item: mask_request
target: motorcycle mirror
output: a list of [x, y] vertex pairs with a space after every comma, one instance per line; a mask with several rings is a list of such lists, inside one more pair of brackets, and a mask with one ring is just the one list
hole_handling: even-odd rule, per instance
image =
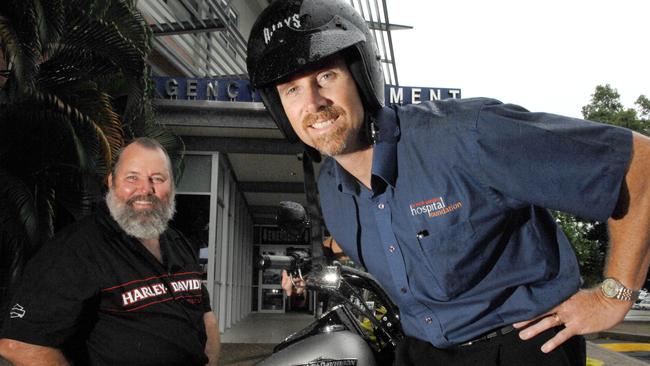
[[308, 227], [310, 227], [310, 220], [304, 207], [300, 203], [289, 201], [280, 201], [276, 217], [277, 225], [283, 230], [293, 237], [300, 238]]

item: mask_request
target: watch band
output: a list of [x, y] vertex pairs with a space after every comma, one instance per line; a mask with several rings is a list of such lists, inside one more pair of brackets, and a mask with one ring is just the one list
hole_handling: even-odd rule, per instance
[[615, 298], [620, 300], [629, 301], [635, 301], [637, 300], [639, 295], [639, 291], [634, 291], [626, 287], [622, 286], [619, 291], [617, 295]]
[[630, 289], [626, 287], [619, 281], [613, 278], [609, 277], [604, 280], [601, 284], [600, 288], [605, 297], [625, 301], [634, 301], [638, 299], [640, 291], [635, 291]]

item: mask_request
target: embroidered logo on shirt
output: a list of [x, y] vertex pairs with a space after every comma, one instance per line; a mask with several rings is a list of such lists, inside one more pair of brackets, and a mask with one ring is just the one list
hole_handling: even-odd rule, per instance
[[[126, 307], [127, 306], [139, 302], [148, 298], [163, 295], [168, 292], [166, 287], [161, 283], [157, 283], [152, 285], [144, 286], [127, 291], [122, 293], [122, 305]], [[174, 293], [196, 290], [201, 290], [201, 281], [197, 279], [189, 279], [170, 282], [170, 284]]]
[[133, 280], [114, 286], [102, 289], [103, 296], [105, 302], [101, 308], [106, 311], [138, 311], [154, 305], [164, 303], [170, 301], [182, 301], [188, 303], [197, 305], [202, 303], [202, 289], [201, 272], [180, 272], [169, 274]]
[[19, 304], [16, 304], [11, 308], [10, 313], [10, 318], [22, 318], [24, 317], [26, 312], [24, 308], [24, 307]]
[[430, 217], [435, 217], [445, 215], [458, 209], [462, 208], [462, 202], [459, 201], [455, 203], [448, 205], [442, 197], [437, 197], [427, 200], [410, 204], [409, 206], [412, 216], [422, 215], [424, 214]]

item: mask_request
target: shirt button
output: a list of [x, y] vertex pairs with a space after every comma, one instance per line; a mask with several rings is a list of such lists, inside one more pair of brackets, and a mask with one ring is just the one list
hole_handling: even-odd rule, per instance
[[431, 324], [433, 320], [432, 319], [430, 316], [426, 316], [428, 317], [424, 317], [426, 318], [424, 319], [427, 324]]
[[393, 245], [390, 245], [388, 248], [389, 252], [393, 253], [396, 249], [397, 248]]
[[385, 206], [384, 205], [383, 203], [379, 203], [378, 206], [379, 209], [383, 210]]
[[406, 293], [407, 291], [408, 290], [404, 287], [400, 288], [400, 290], [401, 293]]

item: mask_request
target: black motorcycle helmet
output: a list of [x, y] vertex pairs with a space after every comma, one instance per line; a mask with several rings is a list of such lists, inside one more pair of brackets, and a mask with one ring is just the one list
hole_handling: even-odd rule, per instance
[[370, 117], [382, 107], [384, 99], [384, 81], [380, 55], [366, 22], [348, 2], [343, 0], [277, 0], [264, 9], [253, 26], [248, 41], [247, 66], [252, 87], [258, 90], [266, 107], [274, 120], [285, 136], [291, 142], [298, 142], [298, 137], [291, 127], [277, 92], [276, 85], [287, 80], [290, 76], [314, 66], [326, 58], [338, 53], [342, 54], [355, 81], [365, 108], [366, 126]]

